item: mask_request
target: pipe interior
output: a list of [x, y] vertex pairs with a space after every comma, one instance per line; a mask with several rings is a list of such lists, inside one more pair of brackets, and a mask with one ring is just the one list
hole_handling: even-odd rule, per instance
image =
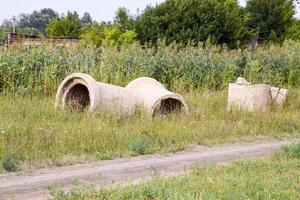
[[90, 105], [90, 97], [88, 88], [84, 85], [80, 84], [76, 84], [67, 91], [66, 98], [66, 104], [72, 108], [72, 110], [81, 111]]
[[180, 113], [182, 110], [183, 105], [182, 102], [176, 99], [172, 98], [166, 98], [168, 99], [163, 99], [160, 103], [155, 109], [154, 115], [158, 114], [161, 115], [167, 115], [173, 113]]

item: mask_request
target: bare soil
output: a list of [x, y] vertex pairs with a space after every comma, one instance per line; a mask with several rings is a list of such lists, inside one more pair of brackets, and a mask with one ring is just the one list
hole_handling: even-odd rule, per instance
[[33, 200], [47, 199], [49, 196], [49, 187], [59, 188], [67, 191], [71, 189], [74, 183], [82, 185], [93, 185], [98, 188], [109, 187], [114, 187], [119, 185], [142, 182], [150, 178], [155, 174], [159, 174], [164, 176], [177, 175], [186, 171], [197, 165], [201, 165], [210, 163], [223, 164], [227, 164], [237, 160], [243, 160], [270, 156], [274, 151], [279, 150], [282, 146], [290, 144], [296, 141], [279, 141], [273, 140], [271, 141], [261, 141], [253, 143], [248, 143], [218, 146], [214, 147], [208, 147], [196, 146], [185, 151], [172, 154], [145, 156], [124, 158], [108, 161], [100, 161], [84, 164], [80, 164], [49, 169], [40, 169], [33, 172], [29, 172], [9, 173], [0, 175], [0, 200], [14, 199]]

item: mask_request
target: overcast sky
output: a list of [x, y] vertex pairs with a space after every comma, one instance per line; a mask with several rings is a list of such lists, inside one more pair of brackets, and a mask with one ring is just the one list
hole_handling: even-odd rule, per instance
[[[10, 0], [12, 1], [4, 0], [0, 0], [0, 22], [4, 21], [2, 20], [11, 18], [13, 15], [17, 15], [21, 13], [30, 13], [34, 10], [39, 10], [42, 8], [51, 8], [60, 13], [66, 13], [68, 10], [73, 11], [77, 11], [81, 17], [84, 12], [89, 12], [93, 18], [98, 21], [106, 21], [113, 20], [114, 14], [119, 7], [125, 7], [129, 9], [131, 14], [136, 14], [138, 8], [141, 12], [148, 4], [154, 5], [165, 0], [110, 0], [106, 1], [96, 0]], [[296, 17], [300, 17], [300, 8], [298, 4], [297, 8], [298, 12]], [[239, 0], [240, 4], [245, 6], [245, 0]]]

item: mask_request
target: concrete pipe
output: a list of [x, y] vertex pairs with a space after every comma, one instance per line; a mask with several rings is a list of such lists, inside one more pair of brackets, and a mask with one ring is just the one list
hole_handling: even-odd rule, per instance
[[248, 82], [243, 78], [239, 77], [235, 83], [230, 83], [228, 91], [228, 110], [235, 108], [250, 111], [258, 110], [265, 111], [272, 105], [280, 107], [283, 106], [287, 99], [288, 94], [288, 90], [274, 87], [264, 84], [252, 84]]
[[235, 109], [244, 110], [249, 111], [260, 110], [264, 111], [268, 109], [271, 102], [270, 90], [270, 86], [263, 84], [254, 85], [248, 84], [241, 84], [231, 83], [229, 84], [228, 95], [228, 110]]
[[169, 91], [160, 83], [154, 79], [145, 77], [137, 79], [129, 83], [127, 87], [120, 87], [96, 81], [90, 76], [86, 74], [76, 73], [65, 78], [63, 82], [59, 86], [56, 97], [56, 107], [61, 106], [63, 107], [67, 105], [71, 106], [74, 110], [81, 110], [88, 107], [89, 110], [93, 112], [102, 111], [117, 112], [123, 115], [132, 115], [140, 107], [144, 107], [151, 117], [157, 114], [165, 115], [174, 112], [183, 110], [187, 115], [188, 111], [188, 107], [183, 98], [179, 95]]
[[189, 109], [182, 96], [178, 94], [168, 91], [161, 83], [156, 80], [152, 78], [146, 77], [141, 77], [131, 82], [126, 86], [126, 90], [132, 95], [133, 99], [135, 99], [136, 105], [144, 107], [151, 116], [158, 114], [162, 115], [166, 115], [173, 112], [180, 112], [182, 109], [187, 115]]
[[134, 101], [128, 93], [124, 88], [116, 86], [95, 81], [92, 77], [86, 74], [79, 73], [75, 73], [65, 78], [59, 87], [57, 92], [56, 99], [56, 106], [60, 106], [64, 107], [67, 105], [71, 106], [74, 110], [81, 110], [84, 108], [88, 107], [90, 111], [94, 112], [99, 111], [104, 111], [117, 112], [121, 114], [131, 114], [135, 112], [135, 106]]

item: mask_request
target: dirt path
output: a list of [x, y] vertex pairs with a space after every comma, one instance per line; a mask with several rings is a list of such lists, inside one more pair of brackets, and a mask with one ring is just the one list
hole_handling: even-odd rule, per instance
[[13, 199], [32, 200], [47, 199], [49, 186], [56, 187], [66, 190], [70, 189], [75, 182], [81, 185], [94, 185], [98, 187], [110, 187], [117, 184], [136, 183], [151, 177], [155, 172], [164, 175], [172, 175], [181, 173], [196, 165], [208, 163], [217, 163], [222, 164], [237, 160], [268, 156], [273, 152], [279, 149], [284, 145], [292, 143], [291, 141], [264, 141], [254, 143], [229, 145], [227, 146], [219, 146], [210, 148], [206, 147], [196, 147], [186, 151], [173, 154], [146, 156], [131, 158], [125, 158], [108, 161], [100, 161], [87, 164], [82, 164], [56, 168], [52, 169], [43, 169], [37, 170], [30, 174], [10, 173], [0, 175], [0, 200]]

